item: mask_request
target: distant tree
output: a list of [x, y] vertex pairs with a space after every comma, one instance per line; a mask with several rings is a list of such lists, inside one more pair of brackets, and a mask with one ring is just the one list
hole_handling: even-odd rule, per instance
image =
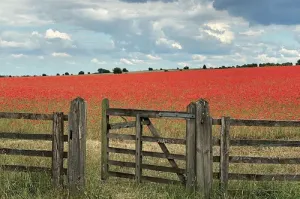
[[42, 76], [48, 76], [46, 74], [42, 74]]
[[165, 68], [164, 72], [168, 72], [167, 68], [166, 70]]
[[85, 74], [84, 71], [81, 71], [77, 74], [80, 75], [84, 75]]
[[149, 67], [151, 68], [148, 68], [149, 71], [153, 71], [153, 68]]
[[203, 65], [202, 69], [203, 67], [203, 69], [207, 69], [206, 65]]
[[160, 70], [163, 70], [161, 67]]
[[113, 73], [116, 74], [121, 74], [122, 73], [122, 69], [118, 67], [117, 67], [113, 69]]
[[90, 74], [90, 72], [87, 73]]
[[188, 70], [189, 68], [190, 67], [186, 66], [182, 69]]
[[98, 73], [102, 74], [103, 73], [110, 73], [110, 71], [106, 69], [100, 68], [98, 69]]
[[179, 70], [179, 67], [177, 67], [177, 70]]
[[57, 72], [56, 76], [60, 76], [59, 72], [58, 74]]
[[122, 72], [130, 72], [125, 68], [124, 69], [123, 67]]
[[296, 65], [300, 65], [300, 59], [298, 60]]
[[66, 77], [67, 75], [71, 75], [67, 72], [65, 72]]

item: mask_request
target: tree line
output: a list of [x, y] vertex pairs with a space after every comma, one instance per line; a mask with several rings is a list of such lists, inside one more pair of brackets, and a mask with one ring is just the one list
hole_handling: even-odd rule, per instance
[[[217, 69], [236, 68], [248, 68], [263, 67], [282, 66], [292, 66], [293, 64], [292, 62], [278, 63], [273, 63], [267, 62], [269, 63], [261, 63], [259, 64], [255, 63], [247, 64], [232, 66], [223, 66], [216, 68], [209, 67], [211, 68], [209, 69]], [[109, 69], [100, 68], [94, 73], [93, 74], [103, 74], [107, 73], [120, 74], [129, 72], [129, 70], [125, 68], [122, 68], [116, 67], [111, 70], [113, 71], [107, 70]], [[61, 76], [59, 75], [65, 76], [74, 75], [67, 72], [66, 72], [62, 74], [57, 73], [56, 76]], [[92, 74], [90, 72], [85, 73], [84, 71], [79, 71], [78, 75]], [[189, 66], [185, 66], [184, 65], [183, 70], [188, 70], [189, 68]], [[168, 69], [165, 69], [161, 68], [158, 70], [168, 72]], [[0, 75], [0, 79], [2, 77], [12, 77], [11, 75], [7, 76], [3, 75]], [[300, 65], [300, 58], [296, 63], [295, 65]], [[205, 65], [203, 65], [202, 69], [207, 69], [209, 68]], [[148, 71], [154, 71], [154, 69], [150, 67], [149, 66]], [[31, 77], [28, 75], [24, 75], [21, 77]], [[45, 73], [41, 75], [44, 76], [48, 76]], [[183, 69], [179, 69], [177, 66], [177, 70], [183, 71], [181, 70]], [[32, 75], [35, 77], [38, 75]]]

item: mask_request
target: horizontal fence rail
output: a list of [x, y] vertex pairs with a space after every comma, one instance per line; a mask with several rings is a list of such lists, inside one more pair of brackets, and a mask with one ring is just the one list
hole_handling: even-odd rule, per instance
[[[13, 155], [33, 156], [40, 157], [51, 157], [53, 156], [53, 152], [52, 151], [42, 150], [30, 150], [16, 149], [4, 148], [0, 148], [0, 154]], [[63, 158], [67, 158], [67, 152], [64, 152], [63, 154]]]
[[[230, 140], [230, 145], [233, 146], [247, 146], [272, 147], [300, 147], [300, 141], [296, 141], [274, 140], [259, 140], [241, 139], [232, 139], [234, 140]], [[220, 139], [216, 138], [213, 138], [213, 145], [216, 146], [220, 146]]]
[[194, 116], [196, 115], [185, 112], [181, 112], [163, 111], [147, 110], [129, 109], [121, 109], [113, 108], [109, 108], [106, 110], [106, 114], [110, 116], [124, 116], [135, 117], [138, 113], [141, 117], [154, 118], [170, 118], [187, 119], [191, 119], [196, 117]]
[[[78, 97], [72, 101], [68, 115], [66, 115], [62, 112], [56, 112], [52, 114], [19, 113], [8, 113], [0, 112], [0, 119], [15, 119], [38, 120], [52, 121], [52, 134], [13, 132], [0, 132], [0, 139], [36, 140], [47, 141], [52, 141], [52, 150], [35, 150], [6, 148], [0, 148], [0, 154], [30, 156], [51, 158], [51, 168], [44, 167], [20, 165], [8, 165], [0, 164], [0, 170], [9, 171], [44, 172], [51, 174], [51, 179], [52, 183], [55, 188], [68, 186], [66, 187], [70, 190], [70, 194], [78, 193], [84, 190], [85, 182], [86, 137], [87, 125], [87, 119], [86, 115], [87, 111], [86, 107], [86, 103], [82, 98]], [[68, 121], [68, 135], [64, 135], [64, 131], [65, 121]], [[68, 152], [64, 151], [66, 141], [68, 144]], [[64, 168], [64, 159], [67, 159], [67, 168]]]
[[[271, 127], [300, 127], [300, 121], [291, 121], [273, 120], [254, 120], [236, 119], [230, 119], [230, 126], [252, 126]], [[221, 119], [212, 119], [212, 125], [221, 125]]]
[[[229, 172], [229, 164], [258, 164], [291, 165], [300, 164], [300, 158], [294, 157], [267, 157], [236, 155], [230, 155], [231, 147], [300, 147], [300, 141], [296, 140], [241, 139], [234, 139], [230, 138], [230, 128], [233, 127], [300, 127], [300, 121], [270, 120], [259, 120], [237, 119], [228, 117], [214, 118], [210, 116], [209, 106], [208, 102], [202, 99], [198, 101], [190, 103], [187, 107], [186, 112], [165, 111], [110, 108], [108, 100], [104, 99], [102, 103], [102, 152], [101, 179], [104, 180], [111, 176], [133, 179], [138, 183], [144, 180], [149, 181], [163, 183], [169, 183], [171, 182], [184, 184], [189, 191], [200, 191], [204, 197], [208, 199], [211, 195], [213, 178], [219, 180], [219, 187], [223, 196], [226, 196], [228, 189], [228, 180], [235, 180], [266, 181], [300, 181], [300, 175], [284, 174], [253, 174]], [[161, 137], [159, 132], [150, 120], [150, 118], [161, 118], [186, 119], [186, 135], [184, 139]], [[142, 169], [156, 171], [173, 173], [177, 174], [178, 179], [177, 181], [142, 175]], [[109, 146], [109, 141], [115, 139], [135, 142], [135, 149], [127, 149]], [[161, 166], [142, 163], [142, 157], [147, 157], [164, 158], [168, 160], [169, 166]], [[127, 162], [109, 159], [109, 153], [126, 154], [131, 155], [135, 158], [135, 162]], [[135, 117], [136, 121], [117, 123], [109, 123], [110, 116], [120, 116]], [[174, 154], [170, 152], [168, 148], [169, 144], [185, 145], [186, 149], [185, 154]], [[142, 144], [146, 142], [157, 143], [162, 152], [148, 151], [142, 150]], [[125, 167], [135, 169], [135, 174], [126, 173], [114, 171], [110, 171], [109, 166], [114, 166]], [[132, 128], [135, 129], [135, 135], [127, 134], [113, 133], [114, 129]], [[220, 138], [212, 137], [212, 129], [213, 125], [220, 125]], [[220, 156], [213, 156], [213, 146], [219, 146], [220, 150]], [[145, 126], [149, 129], [152, 136], [144, 136], [142, 133]], [[185, 168], [179, 168], [176, 162], [178, 160], [185, 161]], [[213, 162], [219, 163], [219, 172], [213, 172]]]
[[[12, 113], [0, 112], [0, 118], [5, 119], [19, 119], [36, 120], [53, 120], [54, 117], [53, 114], [43, 114], [25, 113]], [[68, 121], [68, 116], [66, 115], [64, 115], [63, 118], [64, 121]]]
[[[34, 134], [16, 133], [0, 132], [0, 139], [14, 139], [31, 140], [37, 140], [52, 141], [53, 139], [53, 135], [51, 134]], [[64, 135], [63, 139], [65, 143], [66, 142], [68, 141], [68, 136], [66, 135]]]

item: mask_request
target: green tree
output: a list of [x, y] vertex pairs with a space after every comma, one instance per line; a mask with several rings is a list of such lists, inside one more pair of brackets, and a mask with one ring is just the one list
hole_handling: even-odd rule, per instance
[[297, 65], [300, 65], [300, 58], [297, 62]]
[[189, 68], [190, 67], [186, 66], [182, 69], [188, 70]]
[[125, 68], [124, 69], [123, 67], [122, 72], [130, 72]]
[[149, 67], [151, 68], [148, 68], [149, 71], [153, 71], [153, 68]]
[[113, 69], [113, 73], [116, 74], [121, 74], [122, 73], [122, 69], [118, 67], [117, 67]]
[[84, 71], [81, 71], [77, 74], [80, 75], [84, 75], [85, 74]]
[[207, 69], [206, 65], [203, 65], [203, 69]]

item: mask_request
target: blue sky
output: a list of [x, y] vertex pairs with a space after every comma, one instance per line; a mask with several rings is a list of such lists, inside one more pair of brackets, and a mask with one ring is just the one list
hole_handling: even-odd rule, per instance
[[82, 70], [86, 72], [96, 72], [98, 68], [104, 68], [125, 67], [131, 71], [146, 70], [150, 67], [155, 68], [175, 68], [187, 65], [193, 68], [199, 68], [205, 64], [209, 67], [216, 67], [224, 65], [241, 65], [247, 63], [274, 62], [296, 62], [300, 57], [300, 2], [293, 0], [255, 0], [251, 1], [231, 0], [109, 0], [0, 0], [0, 58], [1, 74], [8, 75], [31, 75], [52, 74], [68, 72], [76, 74]]

